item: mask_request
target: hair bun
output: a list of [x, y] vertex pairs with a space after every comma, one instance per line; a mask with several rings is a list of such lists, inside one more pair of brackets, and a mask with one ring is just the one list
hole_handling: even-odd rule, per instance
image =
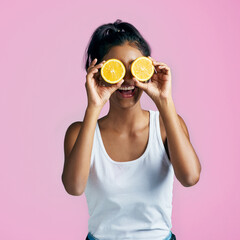
[[117, 33], [121, 32], [125, 32], [125, 29], [114, 26], [109, 26], [109, 27], [105, 29], [104, 36], [106, 36]]

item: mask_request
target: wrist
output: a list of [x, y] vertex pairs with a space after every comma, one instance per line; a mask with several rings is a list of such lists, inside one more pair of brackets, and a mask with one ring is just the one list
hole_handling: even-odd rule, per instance
[[173, 103], [174, 105], [173, 100], [171, 95], [170, 97], [159, 100], [156, 102], [156, 105], [159, 111], [161, 111], [167, 109], [173, 105]]
[[97, 114], [100, 114], [102, 107], [103, 106], [98, 105], [88, 104], [86, 109], [86, 113], [90, 113], [95, 114], [93, 113]]

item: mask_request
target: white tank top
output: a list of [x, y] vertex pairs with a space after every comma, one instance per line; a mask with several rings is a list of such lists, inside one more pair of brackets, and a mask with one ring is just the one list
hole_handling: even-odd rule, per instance
[[168, 157], [163, 144], [160, 131], [159, 116], [159, 112], [150, 110], [150, 116], [149, 137], [147, 146], [143, 154], [138, 158], [134, 160], [126, 162], [118, 162], [111, 159], [105, 149], [98, 124], [98, 122], [96, 127], [91, 157], [91, 163], [88, 181], [85, 190], [85, 194], [88, 206], [88, 210], [90, 217], [88, 221], [88, 227], [89, 233], [99, 240], [131, 240], [135, 239], [148, 240], [159, 240], [168, 239], [171, 233], [172, 195], [174, 175], [173, 167]]

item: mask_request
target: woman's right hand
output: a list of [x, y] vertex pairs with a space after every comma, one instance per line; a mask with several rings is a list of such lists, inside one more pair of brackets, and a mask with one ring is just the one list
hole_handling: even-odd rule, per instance
[[120, 88], [124, 80], [122, 80], [116, 84], [110, 84], [104, 81], [101, 76], [99, 70], [103, 65], [105, 61], [105, 60], [100, 63], [96, 65], [97, 59], [95, 58], [91, 63], [87, 71], [85, 87], [86, 87], [88, 99], [88, 106], [93, 106], [102, 108], [104, 105], [108, 100], [113, 92]]

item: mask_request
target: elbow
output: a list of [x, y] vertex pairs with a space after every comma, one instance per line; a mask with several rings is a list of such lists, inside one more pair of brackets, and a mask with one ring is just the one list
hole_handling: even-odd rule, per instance
[[67, 184], [65, 180], [64, 179], [63, 174], [61, 178], [62, 180], [62, 182], [67, 193], [73, 196], [80, 196], [82, 195], [84, 191], [82, 189], [74, 187], [73, 184]]
[[185, 187], [189, 187], [193, 186], [197, 184], [200, 178], [200, 174], [196, 175], [192, 176], [194, 175], [188, 176], [187, 179], [186, 177], [184, 181], [181, 181], [181, 184]]
[[83, 193], [83, 191], [79, 191], [74, 189], [67, 188], [65, 187], [66, 192], [70, 195], [75, 196], [81, 196]]
[[199, 163], [199, 167], [197, 169], [193, 170], [190, 173], [186, 174], [182, 179], [181, 177], [181, 181], [179, 180], [184, 187], [190, 187], [195, 185], [199, 182], [200, 178], [201, 169], [201, 165]]

